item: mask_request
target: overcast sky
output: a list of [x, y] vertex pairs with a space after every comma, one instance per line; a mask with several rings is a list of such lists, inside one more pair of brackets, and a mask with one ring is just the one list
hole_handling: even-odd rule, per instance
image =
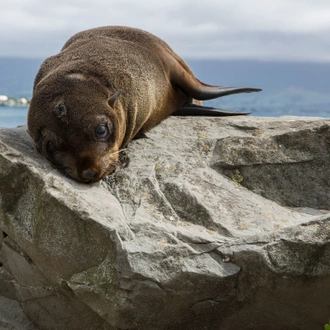
[[76, 32], [95, 27], [107, 25], [123, 25], [141, 28], [153, 33], [165, 40], [178, 54], [185, 58], [247, 59], [266, 60], [330, 62], [330, 0], [201, 0], [73, 0], [0, 0], [0, 56], [31, 57], [44, 58], [57, 53], [68, 38]]

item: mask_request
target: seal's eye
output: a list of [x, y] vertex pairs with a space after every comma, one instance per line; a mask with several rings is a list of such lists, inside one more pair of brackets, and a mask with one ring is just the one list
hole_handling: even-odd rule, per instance
[[108, 126], [106, 124], [102, 124], [100, 125], [99, 125], [95, 132], [96, 139], [97, 137], [98, 139], [106, 137], [108, 133]]

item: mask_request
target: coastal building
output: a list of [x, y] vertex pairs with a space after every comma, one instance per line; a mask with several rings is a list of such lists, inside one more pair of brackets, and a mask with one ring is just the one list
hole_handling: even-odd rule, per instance
[[0, 95], [0, 105], [5, 102], [8, 101], [8, 97], [5, 95]]

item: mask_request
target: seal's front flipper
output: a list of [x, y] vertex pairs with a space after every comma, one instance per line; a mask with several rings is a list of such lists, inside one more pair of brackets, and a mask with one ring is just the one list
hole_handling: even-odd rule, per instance
[[148, 137], [145, 133], [141, 133], [139, 132], [133, 137], [134, 141], [136, 139], [144, 139], [144, 138], [148, 139]]
[[173, 113], [172, 115], [177, 116], [224, 116], [243, 115], [247, 115], [251, 113], [249, 112], [240, 112], [227, 110], [199, 105], [193, 104], [185, 104], [180, 108]]

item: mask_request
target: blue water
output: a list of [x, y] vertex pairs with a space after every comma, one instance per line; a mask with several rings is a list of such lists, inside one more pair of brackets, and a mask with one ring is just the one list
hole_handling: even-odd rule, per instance
[[0, 106], [0, 127], [5, 128], [3, 127], [8, 128], [17, 127], [17, 126], [26, 124], [27, 120], [27, 115], [28, 107], [14, 107]]

